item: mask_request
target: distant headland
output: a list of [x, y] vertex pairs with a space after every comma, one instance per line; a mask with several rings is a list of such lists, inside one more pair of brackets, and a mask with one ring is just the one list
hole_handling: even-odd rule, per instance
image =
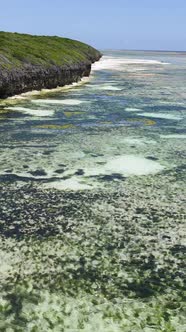
[[0, 32], [0, 98], [4, 98], [33, 90], [50, 89], [69, 84], [79, 81], [83, 76], [89, 76], [91, 69], [91, 64], [97, 61], [101, 58], [101, 54], [99, 51], [92, 47], [79, 41], [55, 36], [40, 36], [6, 32]]

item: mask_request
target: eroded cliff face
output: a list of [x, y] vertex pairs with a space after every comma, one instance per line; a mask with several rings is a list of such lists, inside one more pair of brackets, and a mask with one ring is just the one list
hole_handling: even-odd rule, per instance
[[55, 88], [59, 86], [63, 86], [75, 82], [79, 81], [83, 76], [89, 76], [91, 69], [91, 63], [99, 60], [102, 55], [98, 52], [97, 56], [86, 62], [78, 63], [77, 65], [67, 66], [60, 66], [52, 65], [48, 68], [44, 66], [27, 64], [19, 68], [15, 68], [10, 70], [6, 69], [0, 69], [0, 98], [4, 98], [25, 92], [33, 90], [40, 90], [45, 88], [48, 89]]
[[100, 59], [101, 53], [94, 48], [82, 42], [66, 38], [55, 36], [36, 36], [32, 35], [6, 32], [0, 31], [0, 98], [4, 98], [32, 90], [40, 90], [44, 88], [49, 89], [79, 81], [84, 76], [88, 76], [90, 73], [92, 63]]

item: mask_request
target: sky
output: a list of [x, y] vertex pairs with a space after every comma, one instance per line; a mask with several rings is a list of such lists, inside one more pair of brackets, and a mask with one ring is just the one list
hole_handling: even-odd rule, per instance
[[108, 49], [175, 50], [186, 51], [186, 0], [4, 0], [0, 0], [0, 31], [6, 31], [17, 32], [41, 35], [56, 35], [70, 38], [80, 40], [93, 46], [101, 50]]

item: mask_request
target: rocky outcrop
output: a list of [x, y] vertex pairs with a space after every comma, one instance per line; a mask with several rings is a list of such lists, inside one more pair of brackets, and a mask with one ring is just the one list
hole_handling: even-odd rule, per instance
[[25, 92], [33, 90], [40, 90], [44, 88], [48, 89], [55, 88], [58, 86], [62, 86], [73, 83], [78, 81], [85, 76], [89, 76], [91, 69], [91, 63], [99, 60], [101, 56], [100, 54], [94, 59], [92, 59], [92, 62], [90, 60], [85, 63], [78, 63], [77, 65], [67, 66], [57, 66], [53, 65], [48, 68], [40, 65], [36, 66], [36, 65], [27, 64], [20, 68], [11, 69], [11, 70], [6, 69], [0, 70], [0, 98], [4, 98]]
[[0, 98], [4, 98], [33, 90], [40, 90], [44, 88], [49, 89], [73, 83], [78, 81], [84, 76], [89, 76], [91, 69], [91, 64], [100, 59], [101, 53], [92, 47], [81, 42], [59, 37], [35, 36], [0, 32]]

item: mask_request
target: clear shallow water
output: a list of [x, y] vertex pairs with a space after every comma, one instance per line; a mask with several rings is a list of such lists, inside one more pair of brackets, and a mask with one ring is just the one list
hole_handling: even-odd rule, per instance
[[[95, 64], [89, 81], [82, 85], [63, 90], [9, 101], [3, 104], [0, 111], [1, 147], [0, 173], [1, 189], [1, 232], [3, 240], [1, 246], [3, 266], [1, 277], [4, 311], [2, 319], [18, 325], [24, 323], [29, 332], [35, 323], [39, 331], [58, 331], [62, 327], [67, 331], [127, 331], [184, 331], [183, 304], [183, 266], [185, 230], [185, 134], [186, 112], [186, 56], [182, 53], [169, 53], [106, 51], [101, 61]], [[7, 296], [6, 283], [13, 297], [19, 299], [15, 303]], [[16, 311], [17, 302], [25, 306], [25, 310]], [[13, 316], [9, 317], [8, 305], [12, 306]], [[29, 296], [38, 296], [37, 304]]]
[[[154, 154], [161, 166], [168, 168], [182, 164], [183, 160], [174, 155], [172, 148], [177, 150], [177, 143], [184, 146], [185, 141], [183, 137], [186, 107], [185, 100], [185, 77], [186, 63], [184, 55], [180, 53], [175, 54], [132, 52], [109, 52], [100, 61], [93, 66], [93, 71], [90, 81], [85, 85], [71, 89], [64, 92], [59, 92], [35, 98], [27, 98], [17, 105], [5, 107], [4, 112], [1, 116], [2, 140], [5, 144], [2, 148], [0, 171], [2, 175], [9, 174], [24, 177], [48, 179], [56, 176], [60, 163], [65, 164], [66, 168], [63, 176], [72, 176], [80, 167], [85, 174], [73, 176], [75, 183], [85, 181], [89, 186], [96, 183], [95, 179], [91, 180], [91, 168], [98, 168], [97, 173], [106, 173], [100, 163], [107, 163], [117, 156], [133, 155], [146, 158], [147, 153]], [[177, 138], [171, 139], [171, 134], [178, 134]], [[125, 165], [120, 172], [125, 175]], [[169, 135], [167, 140], [160, 135]], [[134, 176], [138, 172], [137, 168], [133, 171]], [[132, 137], [134, 144], [127, 139]], [[146, 159], [147, 167], [150, 162]], [[175, 158], [178, 159], [175, 165]], [[63, 180], [60, 185], [63, 187]], [[143, 144], [139, 143], [143, 139]]]

